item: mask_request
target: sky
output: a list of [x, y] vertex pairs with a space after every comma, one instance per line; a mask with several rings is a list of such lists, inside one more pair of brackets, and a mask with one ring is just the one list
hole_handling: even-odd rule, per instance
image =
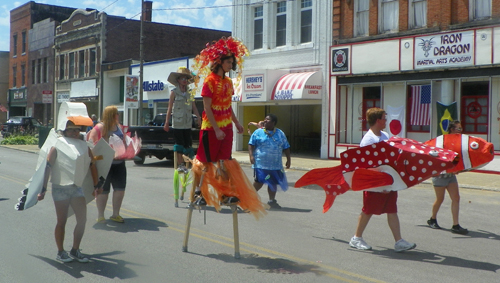
[[[231, 9], [232, 0], [153, 0], [153, 8], [152, 21], [156, 22], [195, 27], [228, 31], [231, 31], [232, 18]], [[38, 3], [76, 8], [91, 8], [103, 11], [110, 15], [121, 16], [131, 19], [140, 20], [141, 0], [42, 0], [34, 1]], [[0, 51], [9, 51], [10, 25], [10, 11], [30, 1], [11, 1], [0, 0], [0, 38], [4, 39], [0, 44]], [[209, 7], [221, 7], [219, 8], [207, 8]]]

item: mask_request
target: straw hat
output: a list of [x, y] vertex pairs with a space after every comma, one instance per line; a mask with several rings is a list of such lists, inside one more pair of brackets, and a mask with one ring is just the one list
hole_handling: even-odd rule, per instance
[[167, 80], [169, 82], [174, 85], [178, 85], [178, 78], [182, 76], [188, 77], [188, 82], [192, 82], [191, 81], [193, 77], [189, 69], [185, 67], [179, 67], [177, 71], [178, 72], [171, 72]]

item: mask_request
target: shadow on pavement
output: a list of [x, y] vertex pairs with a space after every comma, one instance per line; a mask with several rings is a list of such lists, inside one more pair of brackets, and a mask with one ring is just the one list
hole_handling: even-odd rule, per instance
[[393, 249], [389, 249], [382, 247], [371, 250], [359, 250], [349, 247], [349, 242], [344, 240], [334, 238], [328, 238], [314, 237], [319, 239], [330, 240], [344, 244], [350, 250], [354, 252], [367, 253], [392, 259], [402, 260], [406, 260], [450, 266], [475, 269], [495, 272], [500, 269], [500, 265], [490, 263], [464, 259], [457, 257], [442, 255], [417, 249], [400, 253], [396, 253]]
[[94, 223], [93, 228], [97, 230], [102, 230], [113, 231], [122, 233], [135, 232], [139, 232], [140, 230], [151, 231], [159, 231], [159, 227], [169, 227], [166, 223], [151, 219], [139, 218], [125, 218], [125, 223], [118, 223], [108, 219], [107, 218], [106, 223]]
[[86, 263], [80, 263], [76, 261], [68, 263], [63, 263], [55, 260], [55, 253], [54, 255], [54, 259], [36, 255], [30, 255], [45, 262], [57, 269], [66, 273], [74, 278], [84, 278], [83, 272], [90, 273], [112, 279], [116, 278], [121, 279], [127, 279], [137, 277], [137, 274], [131, 269], [126, 266], [131, 264], [125, 261], [111, 258], [110, 256], [117, 255], [125, 252], [116, 251], [114, 252], [90, 255], [90, 262]]
[[0, 202], [1, 201], [9, 200], [9, 198], [0, 198]]
[[[500, 235], [488, 231], [482, 230], [469, 230], [469, 234], [463, 235], [453, 234], [454, 235], [459, 239], [476, 238], [481, 238], [495, 240], [500, 240]], [[439, 232], [443, 232], [452, 234], [450, 228], [448, 229], [443, 228], [441, 229], [432, 229], [434, 231]], [[429, 226], [425, 225], [416, 225], [419, 227], [424, 227], [430, 230]]]
[[237, 263], [249, 265], [249, 269], [256, 269], [261, 272], [277, 274], [293, 274], [312, 273], [316, 275], [323, 275], [328, 273], [323, 271], [321, 271], [319, 266], [308, 264], [300, 264], [296, 262], [286, 259], [280, 258], [271, 258], [258, 256], [257, 254], [251, 254], [241, 255], [241, 259], [235, 259], [233, 255], [222, 253], [220, 254], [211, 254], [205, 255], [206, 257], [223, 261], [229, 263]]
[[371, 251], [372, 254], [380, 256], [387, 258], [399, 260], [407, 260], [426, 263], [449, 266], [464, 268], [468, 268], [476, 270], [481, 270], [495, 272], [500, 269], [500, 265], [494, 264], [488, 262], [474, 261], [452, 256], [448, 256], [416, 249], [416, 250], [409, 251], [401, 253], [397, 253], [392, 249], [388, 249], [384, 248], [380, 250], [375, 250]]

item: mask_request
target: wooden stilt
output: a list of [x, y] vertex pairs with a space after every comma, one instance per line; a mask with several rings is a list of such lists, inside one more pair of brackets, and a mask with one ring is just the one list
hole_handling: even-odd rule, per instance
[[235, 248], [234, 256], [236, 259], [240, 259], [239, 239], [238, 217], [237, 206], [238, 205], [230, 205], [230, 207], [233, 213], [233, 225], [234, 245], [234, 250]]
[[187, 217], [185, 231], [184, 240], [182, 250], [183, 252], [187, 252], [188, 250], [188, 241], [191, 223], [192, 215], [194, 208], [194, 206], [192, 202], [191, 202], [188, 208], [188, 212]]

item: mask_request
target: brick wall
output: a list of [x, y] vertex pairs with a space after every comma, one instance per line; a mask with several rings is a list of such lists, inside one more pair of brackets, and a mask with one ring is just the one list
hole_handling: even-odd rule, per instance
[[[219, 39], [223, 36], [231, 36], [230, 32], [163, 24], [151, 22], [143, 22], [144, 44], [144, 61], [152, 61], [189, 56], [195, 56], [205, 47], [206, 43]], [[120, 17], [108, 16], [106, 28], [106, 52], [102, 62], [113, 62], [131, 59], [138, 60], [140, 57], [140, 21], [132, 20], [125, 21]]]
[[[346, 40], [354, 41], [375, 40], [381, 38], [404, 36], [410, 34], [422, 34], [439, 31], [446, 31], [455, 28], [466, 28], [468, 25], [475, 26], [498, 24], [500, 17], [500, 1], [492, 0], [492, 19], [483, 21], [479, 21], [471, 23], [469, 20], [469, 0], [427, 0], [427, 28], [411, 30], [409, 30], [409, 0], [399, 0], [399, 32], [389, 34], [379, 35], [378, 28], [378, 19], [379, 15], [378, 10], [379, 0], [369, 0], [369, 37], [360, 37], [359, 40], [353, 39], [354, 31], [354, 9], [356, 0], [334, 0], [333, 11], [333, 19], [332, 36], [333, 40], [347, 41]], [[339, 28], [334, 22], [340, 17]]]

